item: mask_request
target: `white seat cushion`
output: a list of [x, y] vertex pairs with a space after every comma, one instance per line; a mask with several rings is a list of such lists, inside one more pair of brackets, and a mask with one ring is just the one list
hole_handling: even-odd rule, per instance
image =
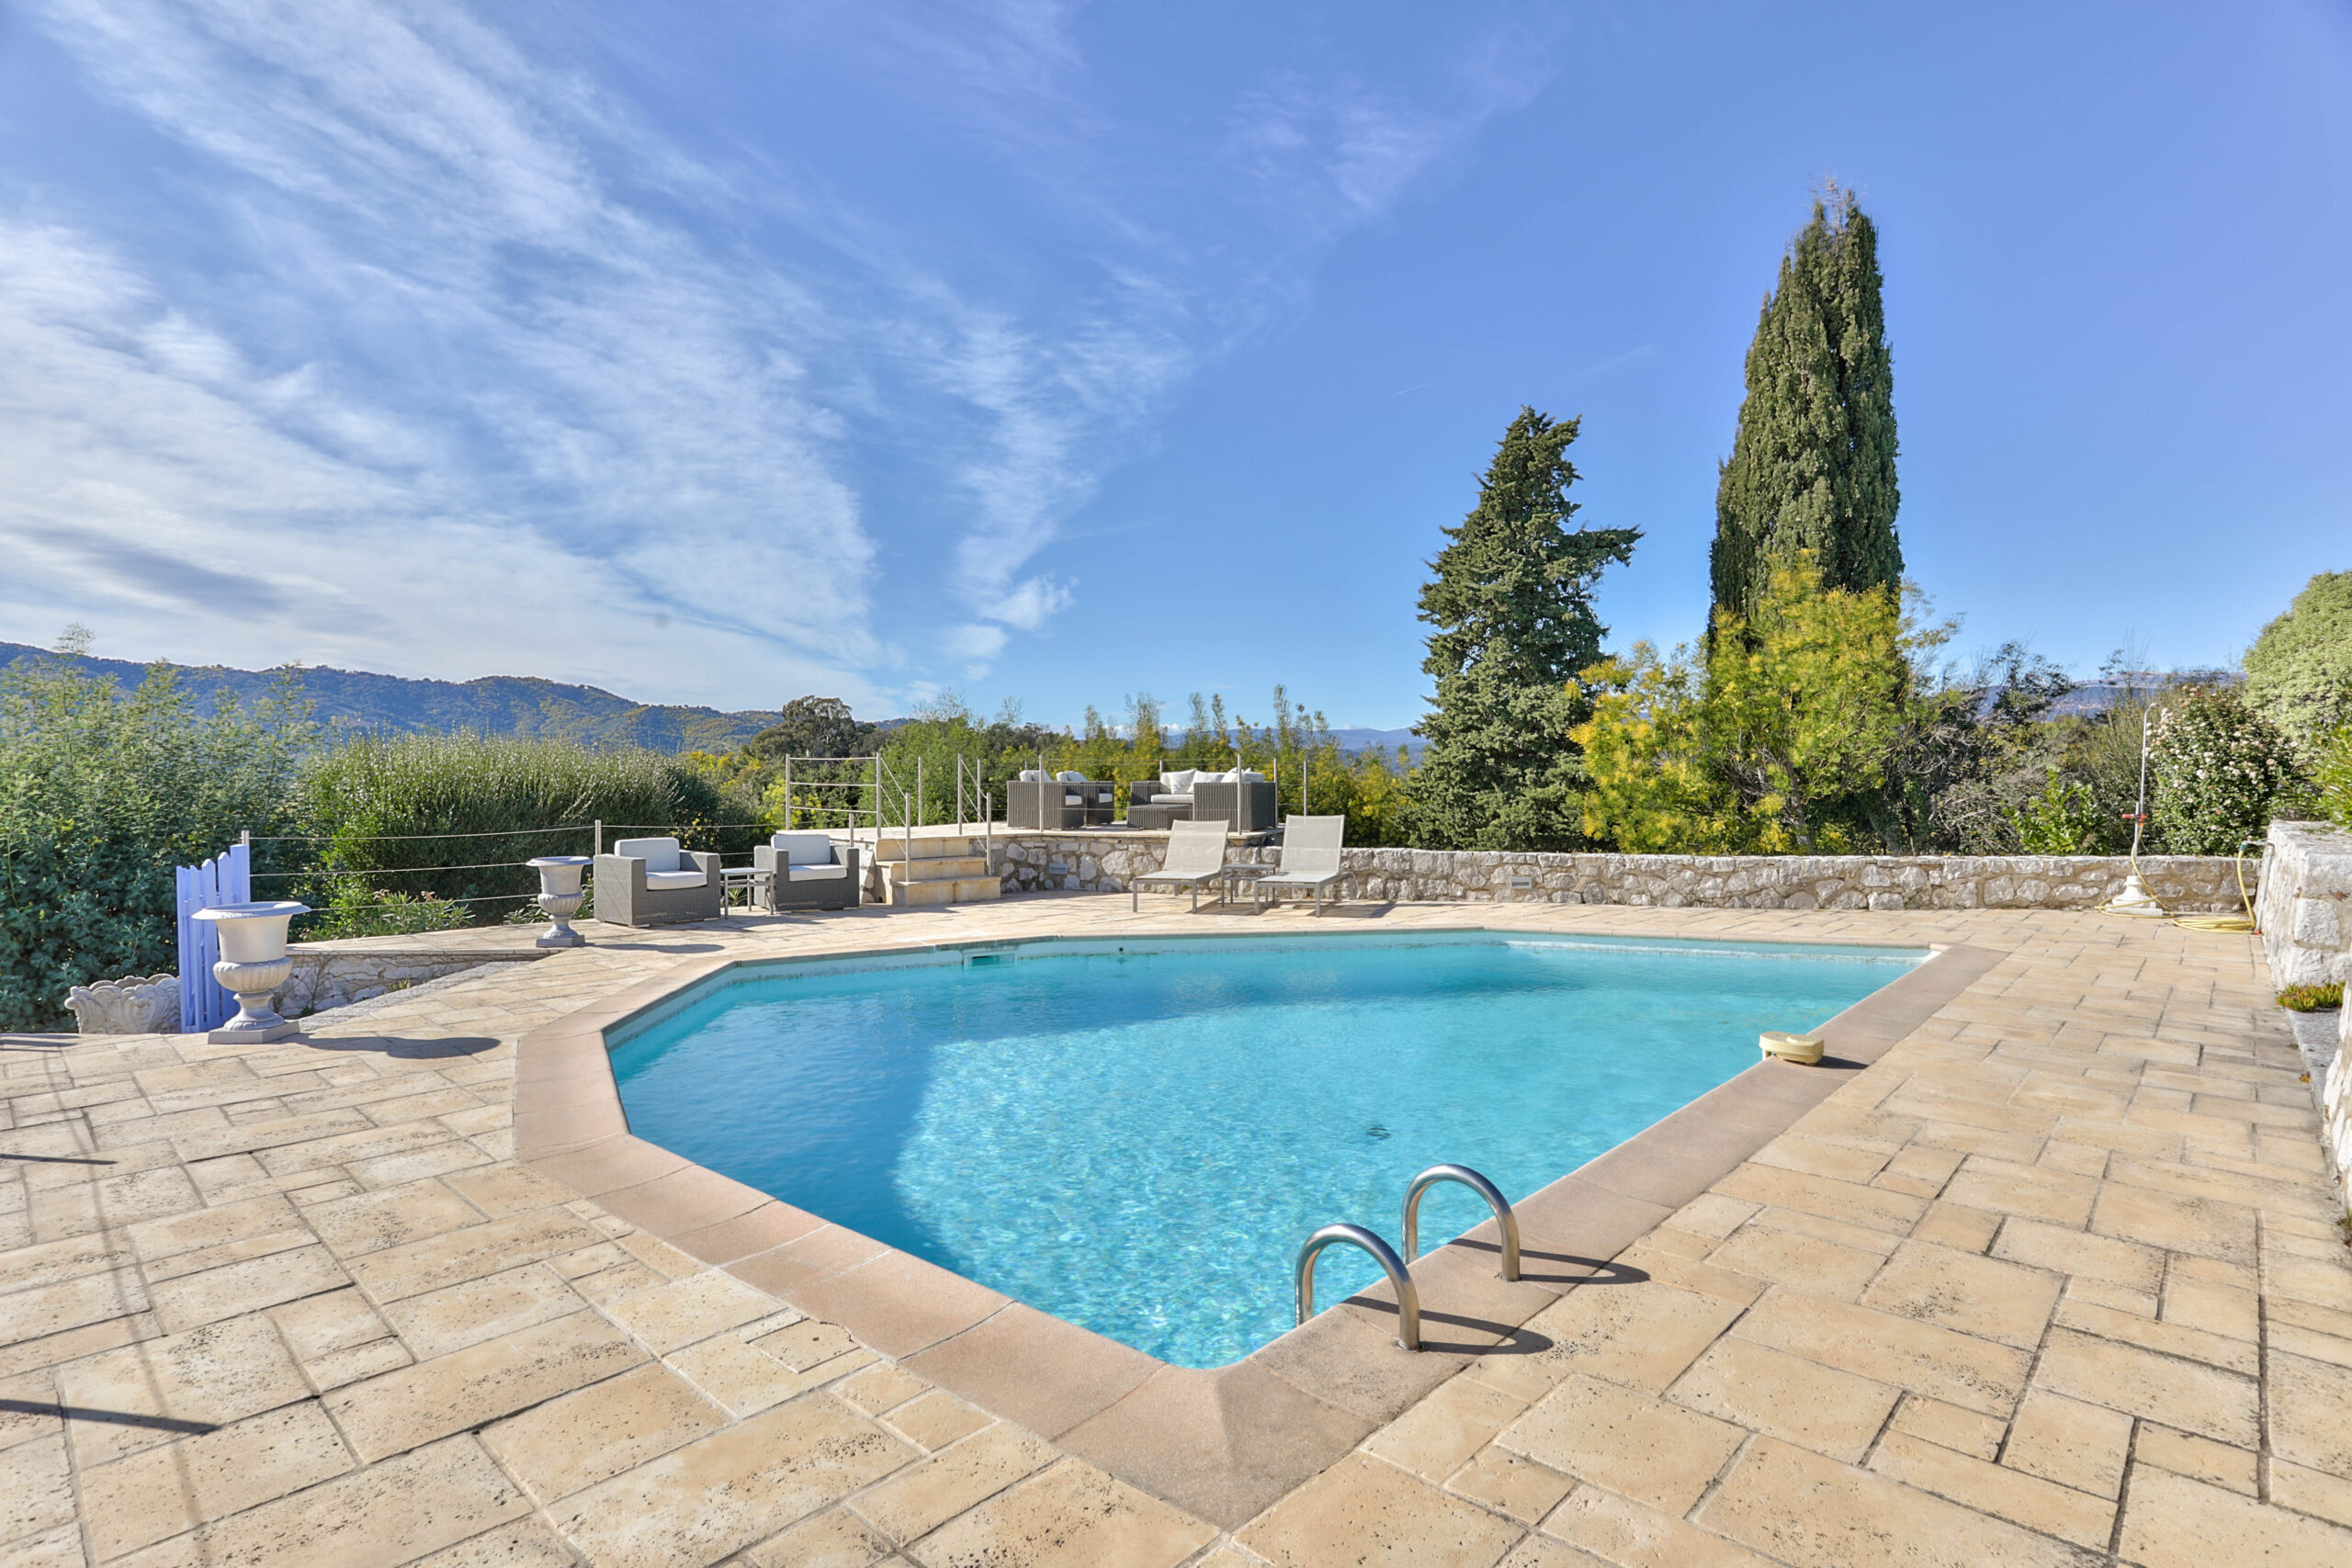
[[700, 870], [649, 871], [646, 874], [646, 886], [649, 890], [670, 891], [705, 887], [707, 882], [707, 874]]
[[1056, 775], [1056, 781], [1063, 783], [1081, 783], [1087, 782], [1085, 773], [1073, 771], [1062, 771]]
[[1189, 794], [1182, 795], [1156, 795], [1148, 804], [1153, 806], [1165, 805], [1189, 805], [1193, 803], [1193, 795]]
[[1085, 804], [1085, 799], [1080, 794], [1074, 792], [1066, 792], [1064, 798], [1064, 804], [1068, 806], [1081, 806]]
[[771, 839], [771, 847], [784, 855], [787, 864], [795, 866], [826, 864], [833, 860], [833, 848], [829, 836], [821, 831], [776, 832]]
[[[617, 840], [610, 852], [616, 856], [643, 859], [649, 874], [678, 872], [680, 865], [680, 842], [673, 837]], [[692, 874], [699, 877], [701, 873]]]
[[850, 869], [844, 864], [796, 864], [786, 867], [786, 881], [795, 882], [845, 878]]

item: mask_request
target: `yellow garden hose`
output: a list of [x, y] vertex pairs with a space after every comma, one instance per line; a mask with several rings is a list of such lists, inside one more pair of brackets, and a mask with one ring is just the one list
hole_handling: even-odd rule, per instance
[[2259, 931], [2254, 908], [2245, 877], [2245, 846], [2263, 840], [2248, 839], [2242, 840], [2235, 856], [2237, 880], [2245, 913], [2242, 915], [2210, 915], [2176, 917], [2173, 923], [2185, 929], [2222, 932], [2250, 933]]

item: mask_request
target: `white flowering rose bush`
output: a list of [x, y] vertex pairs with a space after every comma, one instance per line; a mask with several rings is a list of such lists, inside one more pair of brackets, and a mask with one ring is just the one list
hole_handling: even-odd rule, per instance
[[2199, 689], [2167, 708], [2155, 726], [2150, 755], [2154, 781], [2149, 816], [2165, 849], [2175, 854], [2226, 854], [2234, 852], [2245, 839], [2261, 837], [2278, 807], [2301, 794], [2302, 783], [2290, 742], [2273, 724], [2246, 706], [2235, 692], [2224, 689]]

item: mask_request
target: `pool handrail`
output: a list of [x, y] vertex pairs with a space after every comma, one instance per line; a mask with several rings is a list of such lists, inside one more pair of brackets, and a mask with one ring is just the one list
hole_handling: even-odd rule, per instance
[[1419, 1312], [1417, 1291], [1408, 1269], [1388, 1244], [1367, 1227], [1341, 1223], [1325, 1225], [1314, 1233], [1301, 1247], [1296, 1264], [1297, 1323], [1302, 1326], [1314, 1316], [1314, 1269], [1321, 1252], [1334, 1245], [1352, 1245], [1365, 1251], [1380, 1265], [1395, 1291], [1400, 1318], [1396, 1343], [1407, 1351], [1419, 1350]]
[[1445, 1182], [1458, 1183], [1478, 1193], [1493, 1212], [1501, 1236], [1500, 1279], [1516, 1282], [1521, 1277], [1521, 1237], [1515, 1212], [1498, 1188], [1480, 1173], [1463, 1165], [1446, 1163], [1430, 1167], [1413, 1179], [1404, 1200], [1401, 1224], [1404, 1259], [1408, 1262], [1418, 1256], [1418, 1211], [1421, 1199], [1429, 1188]]

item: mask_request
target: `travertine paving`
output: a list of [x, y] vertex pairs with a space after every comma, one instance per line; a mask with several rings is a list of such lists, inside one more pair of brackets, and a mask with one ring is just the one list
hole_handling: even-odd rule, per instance
[[1355, 907], [1343, 919], [1700, 935], [1964, 942], [2007, 954], [1955, 999], [1739, 1168], [1490, 1348], [1455, 1351], [1430, 1392], [1336, 1462], [1228, 1531], [953, 1395], [837, 1327], [653, 1237], [511, 1157], [515, 1039], [685, 959], [1030, 933], [1306, 925], [1306, 915], [1128, 914], [1125, 897], [1039, 897], [960, 909], [871, 911], [634, 933], [591, 926], [597, 946], [317, 1017], [308, 1039], [243, 1050], [182, 1038], [0, 1038], [0, 1564], [1072, 1564], [1497, 1565], [2352, 1562], [2352, 1273], [2291, 1045], [2249, 938], [2030, 911], [1813, 914], [1547, 907]]

